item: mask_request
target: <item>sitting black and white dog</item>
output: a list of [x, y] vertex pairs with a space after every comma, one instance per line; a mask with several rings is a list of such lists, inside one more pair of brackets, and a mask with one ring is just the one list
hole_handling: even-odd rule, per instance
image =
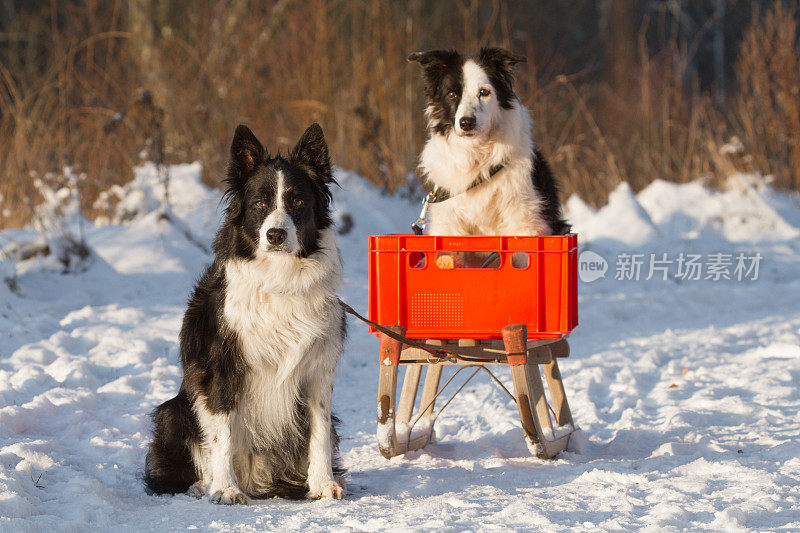
[[146, 458], [145, 480], [150, 492], [208, 494], [213, 503], [246, 503], [250, 497], [342, 498], [345, 491], [338, 460], [338, 438], [331, 415], [334, 368], [342, 349], [345, 332], [343, 309], [335, 292], [340, 284], [342, 270], [330, 213], [332, 170], [323, 131], [312, 123], [287, 157], [270, 156], [247, 126], [238, 126], [231, 146], [226, 215], [214, 242], [216, 257], [200, 279], [190, 299], [180, 335], [180, 353], [184, 375], [179, 394], [154, 410], [154, 438]]
[[429, 137], [420, 157], [420, 169], [426, 180], [449, 196], [448, 200], [431, 204], [429, 233], [452, 235], [543, 235], [568, 233], [569, 226], [562, 217], [556, 182], [547, 163], [532, 141], [532, 121], [528, 110], [521, 104], [512, 87], [514, 67], [525, 59], [500, 48], [484, 48], [476, 56], [467, 56], [454, 51], [439, 50], [413, 53], [407, 58], [423, 66]]

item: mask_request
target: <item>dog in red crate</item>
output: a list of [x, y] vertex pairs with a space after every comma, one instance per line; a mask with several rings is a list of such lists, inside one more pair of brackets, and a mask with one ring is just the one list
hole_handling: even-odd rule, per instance
[[[532, 120], [529, 112], [521, 103], [513, 89], [514, 68], [526, 59], [501, 48], [483, 48], [477, 55], [466, 55], [448, 49], [413, 53], [407, 59], [420, 63], [423, 70], [429, 137], [421, 154], [419, 167], [424, 178], [435, 190], [431, 196], [429, 234], [440, 235], [556, 235], [569, 233], [570, 227], [563, 218], [558, 198], [558, 186], [547, 162], [532, 140]], [[441, 255], [436, 262], [440, 268], [487, 266], [485, 254]]]

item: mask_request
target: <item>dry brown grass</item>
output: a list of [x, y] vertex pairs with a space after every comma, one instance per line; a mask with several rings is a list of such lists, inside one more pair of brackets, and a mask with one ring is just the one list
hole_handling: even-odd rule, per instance
[[751, 167], [775, 176], [775, 185], [800, 191], [800, 87], [800, 47], [798, 43], [798, 21], [791, 10], [777, 0], [764, 17], [757, 19], [745, 33], [736, 69], [740, 90], [737, 97], [733, 122], [735, 130], [740, 136], [749, 157], [745, 162]]
[[[730, 91], [729, 112], [720, 111], [687, 71], [697, 45], [671, 34], [655, 49], [646, 43], [647, 18], [638, 34], [605, 70], [595, 68], [599, 59], [587, 50], [583, 70], [548, 44], [547, 27], [513, 2], [465, 0], [396, 2], [389, 0], [363, 2], [344, 0], [203, 2], [189, 10], [158, 2], [154, 19], [172, 22], [154, 27], [139, 24], [129, 7], [148, 2], [90, 1], [56, 9], [56, 3], [17, 20], [9, 32], [24, 36], [0, 58], [0, 188], [0, 228], [25, 224], [38, 200], [31, 178], [69, 166], [86, 175], [81, 187], [86, 214], [97, 215], [91, 206], [99, 191], [128, 180], [144, 149], [148, 159], [169, 162], [203, 160], [207, 183], [219, 184], [233, 127], [248, 123], [273, 151], [285, 150], [311, 120], [319, 121], [326, 131], [337, 165], [354, 170], [392, 191], [405, 184], [425, 136], [418, 69], [404, 60], [409, 51], [443, 46], [472, 51], [489, 42], [527, 54], [530, 59], [518, 75], [518, 91], [536, 119], [536, 137], [557, 172], [565, 193], [576, 192], [595, 205], [603, 203], [610, 189], [623, 179], [637, 190], [656, 178], [685, 182], [704, 175], [716, 180], [739, 168], [775, 173], [781, 186], [796, 188], [800, 166], [797, 22], [778, 2], [765, 17], [757, 18], [745, 35], [737, 68], [738, 87]], [[719, 146], [731, 135], [738, 135], [745, 143], [746, 155], [720, 155]], [[538, 13], [556, 22], [560, 13]], [[591, 2], [576, 2], [582, 10]]]

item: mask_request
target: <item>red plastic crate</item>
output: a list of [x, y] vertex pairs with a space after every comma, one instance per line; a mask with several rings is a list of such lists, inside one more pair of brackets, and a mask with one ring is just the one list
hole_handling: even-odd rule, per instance
[[[526, 324], [529, 339], [559, 337], [570, 332], [578, 324], [577, 271], [577, 235], [553, 236], [479, 236], [461, 237], [400, 235], [369, 236], [369, 319], [379, 324], [404, 326], [408, 338], [462, 338], [485, 339], [501, 338], [501, 329], [508, 324]], [[436, 257], [441, 252], [498, 252], [501, 258], [500, 268], [460, 268], [445, 270], [437, 268]], [[514, 253], [528, 254], [526, 268], [517, 268], [511, 259]]]

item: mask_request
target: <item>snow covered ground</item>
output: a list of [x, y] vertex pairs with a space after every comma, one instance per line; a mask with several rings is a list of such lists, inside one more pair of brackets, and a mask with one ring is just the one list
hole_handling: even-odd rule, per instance
[[[342, 459], [350, 472], [348, 497], [342, 501], [261, 501], [249, 506], [224, 507], [187, 496], [155, 497], [146, 495], [140, 480], [149, 433], [148, 412], [176, 392], [180, 379], [176, 339], [188, 291], [210, 257], [171, 224], [158, 220], [155, 175], [151, 167], [142, 169], [128, 192], [139, 191], [124, 225], [87, 226], [87, 241], [95, 253], [86, 272], [66, 275], [52, 258], [34, 258], [16, 265], [16, 293], [0, 282], [0, 531], [167, 530], [375, 530], [398, 529], [474, 530], [745, 529], [800, 529], [800, 207], [797, 197], [773, 191], [752, 176], [733, 176], [727, 192], [713, 192], [696, 183], [681, 185], [657, 182], [636, 196], [621, 185], [606, 207], [596, 212], [572, 197], [568, 211], [585, 247], [607, 261], [606, 276], [580, 285], [580, 325], [571, 336], [572, 356], [560, 362], [573, 414], [582, 431], [573, 436], [570, 451], [549, 462], [531, 458], [524, 443], [515, 406], [486, 379], [472, 381], [436, 422], [438, 442], [423, 451], [386, 461], [378, 452], [375, 437], [377, 342], [360, 323], [350, 322], [350, 337], [337, 371], [334, 406], [343, 423]], [[404, 232], [418, 211], [416, 203], [384, 195], [356, 176], [341, 172], [336, 208], [353, 216], [354, 229], [339, 239], [347, 273], [341, 296], [357, 309], [366, 310], [366, 234]], [[209, 243], [219, 219], [219, 193], [199, 185], [197, 164], [171, 168], [173, 212], [202, 242]], [[32, 238], [32, 230], [0, 232], [0, 245]], [[704, 269], [696, 281], [684, 262], [692, 253]], [[13, 264], [0, 261], [0, 277], [10, 277]], [[735, 271], [740, 253], [751, 270]], [[648, 281], [652, 252], [660, 263]], [[757, 280], [751, 263], [761, 253]], [[726, 268], [730, 279], [709, 272]]]

